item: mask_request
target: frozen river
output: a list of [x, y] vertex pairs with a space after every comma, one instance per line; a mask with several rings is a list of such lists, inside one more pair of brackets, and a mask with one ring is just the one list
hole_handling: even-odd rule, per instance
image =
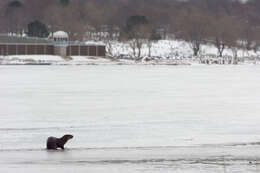
[[[36, 172], [40, 171], [52, 173], [75, 172], [101, 172], [122, 173], [157, 172], [193, 172], [197, 173], [220, 172], [260, 172], [260, 121], [260, 65], [228, 66], [153, 66], [134, 65], [128, 66], [104, 65], [102, 66], [0, 66], [0, 172]], [[44, 149], [47, 136], [61, 136], [68, 133], [75, 136], [65, 147], [70, 148], [63, 152], [48, 152]]]

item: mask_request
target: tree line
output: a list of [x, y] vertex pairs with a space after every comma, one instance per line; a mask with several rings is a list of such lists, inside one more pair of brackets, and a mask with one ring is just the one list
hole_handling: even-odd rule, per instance
[[[63, 30], [69, 33], [70, 37], [75, 40], [82, 40], [87, 32], [100, 32], [105, 31], [107, 34], [105, 38], [101, 34], [100, 39], [112, 40], [115, 33], [120, 33], [120, 37], [115, 38], [122, 40], [131, 40], [130, 44], [136, 56], [140, 56], [140, 49], [145, 42], [149, 46], [153, 42], [169, 36], [189, 42], [195, 56], [200, 52], [201, 45], [208, 42], [215, 45], [218, 50], [219, 56], [222, 56], [225, 49], [230, 48], [236, 52], [236, 48], [240, 46], [248, 50], [258, 50], [260, 39], [260, 0], [249, 0], [245, 3], [238, 0], [187, 0], [183, 1], [177, 0], [43, 0], [1, 0], [0, 5], [0, 32], [5, 33], [19, 33], [28, 32], [33, 36], [47, 37], [48, 33], [59, 30]], [[36, 31], [40, 30], [41, 35]]]

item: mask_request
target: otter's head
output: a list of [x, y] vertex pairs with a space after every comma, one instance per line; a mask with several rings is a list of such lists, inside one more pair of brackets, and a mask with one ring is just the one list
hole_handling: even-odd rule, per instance
[[65, 141], [67, 141], [73, 138], [73, 135], [67, 134], [62, 137]]

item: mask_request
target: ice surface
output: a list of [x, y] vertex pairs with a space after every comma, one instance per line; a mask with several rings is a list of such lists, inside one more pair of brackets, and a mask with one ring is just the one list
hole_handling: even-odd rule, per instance
[[241, 173], [246, 172], [259, 172], [259, 158], [260, 150], [259, 146], [255, 147], [245, 147], [241, 146], [236, 148], [232, 147], [207, 147], [185, 147], [141, 148], [114, 148], [92, 149], [68, 149], [64, 151], [27, 150], [19, 150], [1, 151], [0, 160], [1, 172], [16, 172], [19, 168], [19, 172], [29, 173], [38, 172], [48, 172], [52, 173], [61, 172], [75, 172], [79, 173], [90, 172], [96, 172], [101, 173], [110, 172], [115, 173], [119, 172], [132, 173], [150, 172], [154, 173], [169, 172], [206, 173], [210, 172], [214, 173], [231, 172]]
[[[123, 66], [110, 65], [104, 66], [0, 66], [0, 130], [1, 134], [0, 143], [0, 172], [36, 172], [40, 169], [44, 172], [108, 172], [123, 172], [177, 172], [221, 172], [225, 169], [229, 172], [257, 172], [259, 160], [260, 123], [260, 81], [260, 69], [258, 65], [228, 66]], [[64, 152], [48, 152], [44, 150], [47, 136], [61, 136], [66, 133], [71, 133], [75, 137], [65, 146], [69, 149]]]

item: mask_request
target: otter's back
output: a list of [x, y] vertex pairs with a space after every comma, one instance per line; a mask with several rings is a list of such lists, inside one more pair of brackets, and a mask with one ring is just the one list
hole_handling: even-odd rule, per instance
[[54, 137], [48, 137], [46, 145], [47, 149], [57, 149], [57, 142], [58, 138]]

